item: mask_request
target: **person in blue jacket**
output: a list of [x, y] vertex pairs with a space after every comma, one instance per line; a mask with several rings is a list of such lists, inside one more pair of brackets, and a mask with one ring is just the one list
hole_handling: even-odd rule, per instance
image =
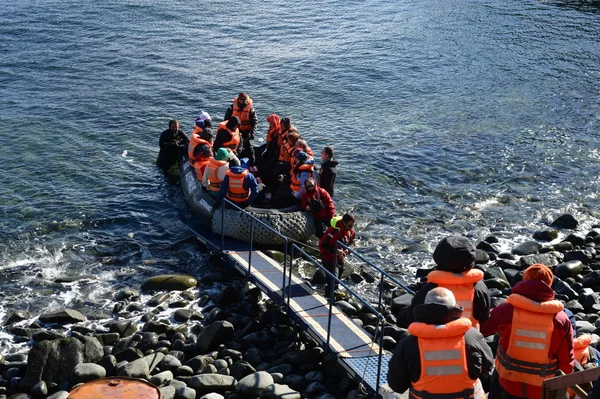
[[242, 167], [239, 159], [234, 156], [229, 161], [229, 169], [221, 184], [217, 198], [217, 202], [221, 202], [223, 198], [226, 198], [233, 202], [238, 206], [242, 208], [252, 205], [259, 193], [259, 186], [257, 181], [253, 174], [249, 172], [247, 168]]

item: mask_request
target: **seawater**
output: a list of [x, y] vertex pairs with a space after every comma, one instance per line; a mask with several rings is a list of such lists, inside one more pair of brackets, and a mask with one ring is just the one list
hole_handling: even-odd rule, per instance
[[[296, 2], [248, 0], [240, 4], [221, 1], [22, 1], [0, 1], [0, 265], [0, 317], [20, 308], [34, 313], [67, 305], [95, 315], [109, 314], [114, 291], [124, 286], [136, 286], [144, 277], [163, 272], [190, 273], [200, 276], [207, 273], [206, 256], [180, 222], [191, 217], [178, 186], [170, 185], [154, 165], [158, 149], [158, 137], [170, 118], [178, 118], [187, 133], [201, 108], [219, 122], [234, 96], [243, 89], [251, 93], [259, 118], [258, 145], [267, 129], [266, 116], [271, 113], [290, 116], [317, 154], [323, 145], [334, 145], [340, 164], [335, 200], [338, 212], [353, 211], [358, 217], [359, 250], [397, 274], [409, 274], [413, 268], [431, 264], [430, 253], [400, 251], [413, 243], [432, 247], [447, 234], [463, 234], [475, 241], [496, 233], [508, 249], [563, 212], [571, 212], [588, 227], [598, 219], [600, 92], [600, 5], [597, 1], [470, 0], [428, 1], [333, 0]], [[54, 282], [58, 276], [90, 276], [68, 284]]]

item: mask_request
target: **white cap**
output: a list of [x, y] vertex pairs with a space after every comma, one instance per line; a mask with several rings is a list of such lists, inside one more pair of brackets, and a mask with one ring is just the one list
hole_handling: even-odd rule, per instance
[[197, 120], [205, 121], [207, 120], [211, 120], [211, 119], [210, 115], [206, 112], [205, 111], [201, 111]]

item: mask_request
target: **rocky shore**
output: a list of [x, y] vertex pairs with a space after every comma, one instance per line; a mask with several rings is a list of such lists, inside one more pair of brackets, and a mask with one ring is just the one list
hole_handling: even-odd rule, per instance
[[[198, 281], [190, 276], [168, 275], [156, 276], [145, 281], [141, 286], [122, 289], [115, 294], [111, 319], [101, 319], [69, 308], [41, 314], [32, 322], [26, 311], [15, 310], [3, 322], [3, 331], [12, 334], [14, 342], [26, 342], [29, 350], [0, 357], [0, 399], [48, 398], [65, 399], [71, 390], [83, 383], [105, 377], [127, 377], [142, 378], [158, 386], [164, 399], [223, 398], [354, 398], [360, 395], [357, 383], [347, 378], [332, 356], [327, 355], [319, 345], [290, 321], [283, 310], [264, 297], [258, 288], [242, 279], [231, 279], [222, 268]], [[530, 240], [513, 246], [509, 251], [501, 251], [497, 236], [491, 235], [477, 243], [477, 267], [484, 271], [494, 307], [505, 302], [512, 286], [521, 280], [523, 270], [534, 263], [542, 263], [554, 269], [555, 278], [552, 287], [561, 301], [575, 314], [578, 332], [600, 333], [600, 256], [596, 253], [600, 245], [600, 224], [587, 232], [577, 231], [578, 222], [570, 215], [562, 215], [546, 229], [535, 232]], [[390, 283], [385, 283], [384, 307], [385, 325], [379, 325], [377, 316], [353, 299], [339, 300], [335, 305], [377, 339], [383, 333], [383, 347], [391, 352], [407, 332], [406, 312], [412, 296]], [[356, 284], [377, 284], [375, 277], [366, 270], [358, 270], [349, 277]], [[417, 280], [427, 275], [430, 269], [418, 269]], [[416, 281], [410, 287], [417, 291], [423, 281]]]

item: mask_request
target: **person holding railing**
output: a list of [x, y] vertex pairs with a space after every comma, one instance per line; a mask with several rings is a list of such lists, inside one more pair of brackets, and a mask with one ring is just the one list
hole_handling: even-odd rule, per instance
[[312, 177], [305, 180], [305, 190], [301, 197], [301, 207], [305, 210], [312, 213], [315, 223], [315, 235], [320, 239], [324, 234], [325, 230], [325, 226], [329, 226], [331, 221], [335, 214], [335, 206], [330, 196], [327, 191], [317, 185], [316, 181]]
[[436, 264], [436, 269], [428, 274], [427, 278], [428, 282], [420, 289], [413, 299], [407, 313], [409, 323], [413, 321], [413, 309], [422, 304], [427, 293], [434, 288], [440, 286], [452, 291], [458, 303], [463, 309], [463, 316], [470, 319], [474, 327], [487, 320], [489, 316], [491, 301], [488, 289], [483, 281], [484, 273], [480, 270], [474, 269], [475, 261], [475, 248], [465, 236], [449, 236], [442, 239], [435, 248], [433, 258]]
[[[335, 217], [331, 219], [330, 225], [319, 242], [319, 248], [322, 259], [322, 263], [323, 267], [336, 276], [342, 275], [335, 269], [335, 263], [337, 260], [337, 268], [343, 271], [344, 261], [347, 254], [347, 250], [338, 247], [337, 254], [334, 253], [337, 240], [348, 246], [354, 242], [355, 237], [355, 233], [353, 228], [355, 223], [355, 217], [351, 214], [347, 213], [340, 217]], [[327, 275], [327, 280], [325, 292], [325, 296], [329, 297], [332, 289], [336, 289], [337, 283]]]
[[544, 380], [553, 377], [559, 369], [567, 375], [573, 372], [575, 362], [572, 325], [566, 313], [562, 311], [565, 306], [559, 301], [554, 299], [554, 292], [551, 287], [553, 280], [553, 273], [546, 265], [534, 264], [524, 271], [522, 280], [513, 287], [512, 292], [507, 301], [493, 309], [489, 319], [481, 325], [481, 332], [485, 337], [499, 332], [500, 338], [497, 351], [495, 364], [500, 387], [491, 387], [490, 398], [500, 398], [504, 399], [521, 398], [537, 399], [541, 397]]
[[408, 328], [410, 335], [398, 342], [389, 364], [387, 379], [390, 387], [399, 394], [409, 389], [410, 399], [446, 398], [450, 399], [485, 398], [485, 394], [479, 378], [489, 373], [493, 363], [492, 351], [481, 334], [471, 326], [470, 320], [462, 316], [463, 310], [456, 305], [456, 301], [451, 291], [445, 288], [438, 287], [431, 290], [426, 294], [424, 303], [415, 308], [415, 321]]

